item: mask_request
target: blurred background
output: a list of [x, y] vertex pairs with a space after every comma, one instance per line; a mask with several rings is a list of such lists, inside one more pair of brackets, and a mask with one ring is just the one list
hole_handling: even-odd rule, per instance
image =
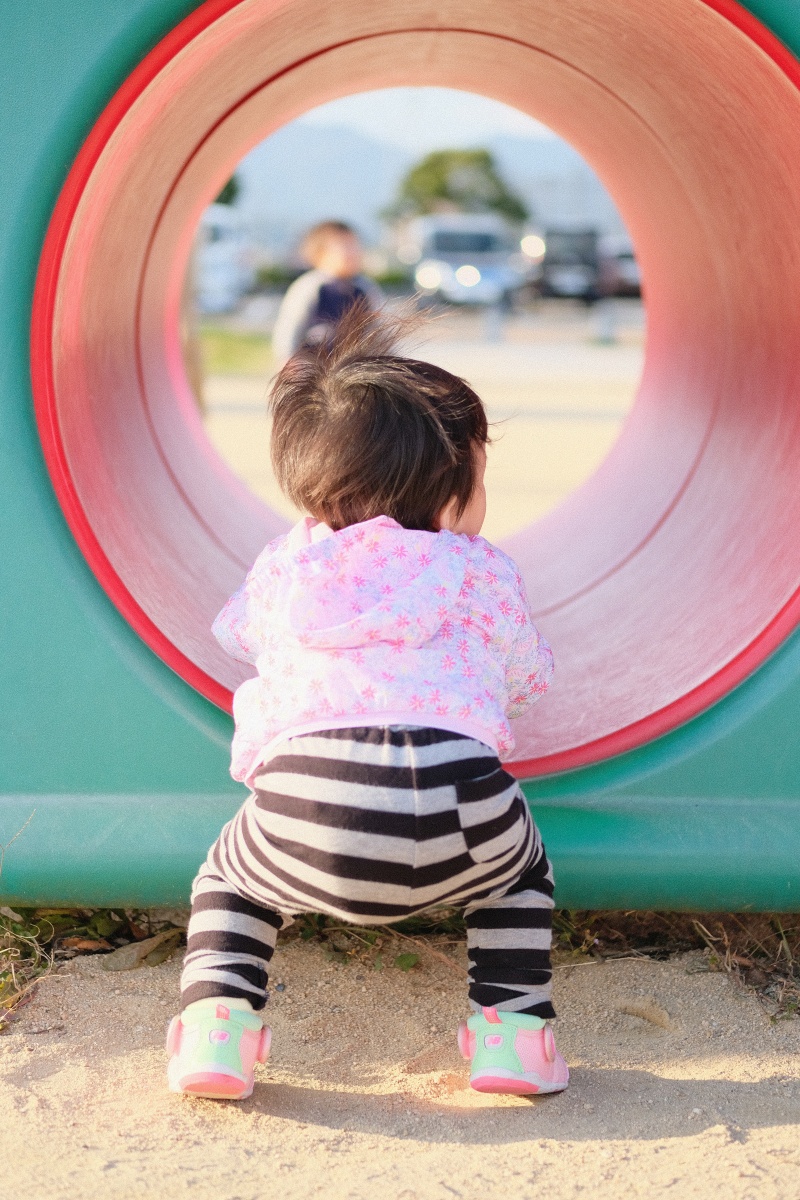
[[643, 361], [645, 322], [636, 252], [610, 197], [585, 160], [549, 129], [517, 110], [473, 94], [434, 88], [402, 88], [363, 93], [316, 108], [268, 138], [249, 153], [199, 224], [187, 280], [183, 327], [187, 371], [211, 442], [252, 491], [290, 518], [297, 515], [277, 489], [270, 467], [266, 397], [273, 370], [272, 333], [285, 289], [308, 267], [301, 254], [302, 235], [319, 221], [342, 220], [356, 229], [364, 247], [364, 272], [382, 288], [389, 306], [412, 301], [437, 315], [412, 351], [465, 378], [482, 395], [494, 426], [487, 476], [489, 504], [484, 534], [499, 539], [548, 511], [594, 471], [613, 445], [635, 396]]

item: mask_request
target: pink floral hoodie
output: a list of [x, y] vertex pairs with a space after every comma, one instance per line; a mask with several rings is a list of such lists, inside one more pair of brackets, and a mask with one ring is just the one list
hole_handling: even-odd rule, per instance
[[229, 655], [255, 665], [259, 674], [243, 683], [235, 693], [232, 775], [248, 782], [274, 741], [293, 734], [327, 728], [391, 724], [433, 726], [473, 736], [506, 757], [515, 747], [508, 719], [521, 715], [546, 689], [552, 672], [552, 652], [532, 622], [521, 576], [512, 560], [481, 537], [408, 530], [384, 516], [334, 532], [306, 517], [291, 532], [270, 542], [257, 560], [242, 587], [227, 603], [213, 625], [214, 634]]

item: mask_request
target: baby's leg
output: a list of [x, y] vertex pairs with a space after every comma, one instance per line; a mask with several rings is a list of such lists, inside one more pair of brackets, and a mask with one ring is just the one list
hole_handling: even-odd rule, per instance
[[534, 863], [503, 895], [468, 906], [465, 911], [470, 984], [469, 995], [472, 1009], [493, 1008], [508, 1012], [523, 1013], [546, 1019], [556, 1016], [551, 1001], [552, 972], [550, 959], [553, 901], [553, 874], [543, 846], [537, 836], [539, 856]]
[[274, 951], [278, 932], [289, 921], [276, 912], [244, 898], [206, 863], [201, 869], [193, 884], [191, 914], [187, 936], [187, 948], [181, 982], [183, 1009], [194, 1003], [217, 998], [232, 1001], [232, 1006], [261, 1010], [266, 1003], [267, 967]]
[[171, 1022], [167, 1037], [169, 1090], [220, 1099], [243, 1099], [252, 1094], [255, 1064], [268, 1058], [271, 1034], [255, 1010], [263, 1009], [266, 999], [267, 967], [275, 948], [278, 931], [287, 921], [278, 913], [243, 897], [206, 863], [201, 869], [193, 885], [191, 914], [187, 937], [188, 943], [182, 976], [182, 1013]]
[[551, 1000], [551, 972], [550, 953], [553, 898], [553, 873], [537, 833], [538, 859], [503, 895], [467, 907], [465, 914], [468, 931], [468, 954], [470, 966], [470, 1002], [475, 1012], [459, 1029], [459, 1044], [465, 1057], [471, 1061], [470, 1087], [481, 1092], [531, 1094], [562, 1091], [568, 1085], [569, 1071], [546, 1021], [555, 1015]]

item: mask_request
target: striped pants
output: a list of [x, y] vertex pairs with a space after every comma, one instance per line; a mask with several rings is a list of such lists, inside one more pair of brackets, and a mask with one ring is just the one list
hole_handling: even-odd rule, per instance
[[330, 730], [291, 737], [283, 742], [258, 771], [250, 797], [223, 830], [195, 880], [182, 983], [182, 1005], [210, 997], [245, 997], [257, 1011], [266, 1003], [267, 970], [279, 931], [299, 912], [324, 913], [360, 925], [386, 924], [441, 905], [463, 907], [467, 931], [470, 1003], [474, 1010], [484, 1006], [552, 1018], [550, 950], [554, 879], [541, 839], [518, 785], [486, 745], [462, 735], [432, 728], [390, 726]]

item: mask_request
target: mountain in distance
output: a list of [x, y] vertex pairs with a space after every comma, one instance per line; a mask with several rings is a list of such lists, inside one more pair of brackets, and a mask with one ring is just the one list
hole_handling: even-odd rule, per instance
[[372, 139], [346, 127], [328, 127], [296, 122], [289, 124], [255, 147], [237, 169], [243, 189], [237, 206], [255, 236], [281, 254], [291, 249], [306, 227], [327, 219], [339, 219], [355, 225], [368, 241], [377, 241], [382, 227], [377, 213], [391, 202], [398, 182], [412, 161], [406, 152], [398, 147]]
[[[356, 226], [367, 242], [379, 242], [382, 229], [379, 212], [391, 203], [403, 174], [420, 158], [393, 144], [374, 139], [345, 126], [327, 126], [292, 122], [261, 143], [242, 162], [237, 171], [243, 189], [237, 206], [253, 238], [281, 259], [293, 250], [306, 227], [326, 219], [342, 219]], [[620, 231], [623, 225], [607, 192], [589, 166], [569, 144], [556, 137], [522, 137], [498, 134], [481, 142], [492, 153], [508, 182], [523, 196], [532, 213], [534, 222], [542, 226], [575, 225], [595, 226], [602, 231]]]

